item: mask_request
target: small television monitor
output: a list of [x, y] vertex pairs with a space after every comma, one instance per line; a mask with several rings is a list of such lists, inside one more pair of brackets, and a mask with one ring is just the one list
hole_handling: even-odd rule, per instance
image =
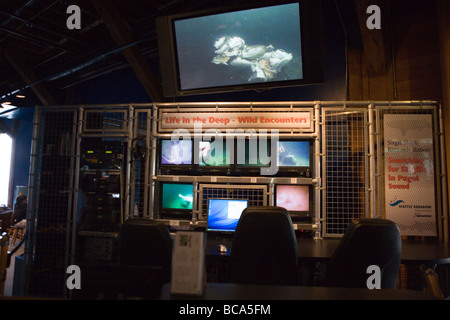
[[159, 153], [159, 173], [168, 175], [173, 174], [185, 174], [189, 173], [194, 170], [193, 161], [193, 141], [190, 139], [178, 140], [164, 139], [159, 140], [160, 145], [158, 149]]
[[198, 163], [197, 170], [197, 174], [222, 175], [230, 175], [234, 161], [234, 140], [220, 139], [219, 140], [205, 141], [199, 141], [194, 152], [197, 152], [198, 158], [193, 159]]
[[312, 207], [313, 197], [312, 191], [310, 185], [297, 185], [291, 184], [289, 185], [275, 185], [275, 205], [286, 209], [294, 220], [298, 219], [303, 220], [311, 220], [312, 215], [313, 205]]
[[182, 183], [162, 182], [160, 185], [160, 213], [162, 218], [175, 217], [190, 217], [193, 211], [193, 201], [194, 189], [193, 184], [186, 183]]
[[269, 139], [265, 141], [260, 139], [246, 138], [236, 138], [236, 164], [234, 173], [237, 175], [246, 175], [250, 176], [261, 175], [265, 175], [265, 171], [260, 169], [270, 168], [272, 163], [271, 150], [271, 140]]
[[277, 165], [277, 176], [287, 176], [312, 177], [312, 142], [308, 140], [279, 140], [277, 143], [276, 157]]
[[322, 31], [322, 10], [320, 1], [301, 0], [296, 2], [265, 1], [252, 6], [247, 5], [229, 8], [209, 8], [202, 11], [169, 15], [157, 18], [156, 23], [162, 81], [165, 96], [173, 97], [183, 95], [212, 93], [242, 90], [257, 90], [318, 83], [323, 82]]
[[231, 233], [235, 231], [237, 225], [241, 215], [244, 210], [248, 205], [248, 200], [238, 199], [217, 199], [209, 198], [208, 203], [207, 231], [213, 231], [227, 233]]

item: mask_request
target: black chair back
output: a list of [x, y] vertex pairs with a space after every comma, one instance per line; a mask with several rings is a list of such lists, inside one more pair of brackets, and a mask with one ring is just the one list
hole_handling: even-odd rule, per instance
[[271, 206], [266, 206], [262, 207], [249, 207], [244, 210], [237, 225], [233, 239], [232, 247], [230, 257], [230, 282], [237, 283], [291, 285], [297, 284], [298, 274], [297, 266], [298, 264], [298, 254], [297, 243], [292, 221], [287, 211], [283, 208]]
[[119, 269], [122, 273], [123, 281], [117, 283], [125, 293], [136, 296], [153, 299], [157, 296], [162, 285], [171, 281], [171, 270], [173, 241], [167, 226], [162, 223], [147, 219], [131, 219], [122, 224], [119, 239]]
[[162, 285], [170, 282], [171, 276], [172, 246], [172, 240], [168, 229], [164, 224], [147, 219], [129, 219], [121, 227], [118, 243], [119, 264], [83, 266], [82, 290], [75, 290], [74, 299], [116, 299], [121, 298], [158, 299]]
[[166, 225], [162, 223], [147, 219], [129, 219], [121, 227], [119, 239], [119, 263], [122, 265], [145, 266], [159, 266], [171, 269], [172, 251], [173, 242], [168, 229]]
[[328, 285], [338, 287], [352, 287], [367, 288], [367, 280], [373, 274], [373, 270], [368, 273], [368, 267], [372, 265], [379, 266], [381, 273], [381, 288], [385, 288], [396, 289], [401, 259], [401, 236], [397, 225], [390, 220], [371, 218], [355, 220], [348, 228], [330, 261], [327, 266], [327, 281]]

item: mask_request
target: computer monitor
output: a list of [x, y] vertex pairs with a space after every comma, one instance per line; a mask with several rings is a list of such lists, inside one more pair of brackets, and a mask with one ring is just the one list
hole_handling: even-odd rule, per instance
[[278, 176], [296, 176], [311, 177], [312, 173], [312, 141], [308, 140], [281, 140], [277, 142], [277, 157], [276, 155], [277, 162]]
[[179, 175], [192, 173], [194, 171], [193, 158], [193, 142], [191, 139], [177, 140], [166, 139], [162, 139], [159, 143], [159, 174], [173, 175], [177, 174]]
[[236, 164], [234, 173], [237, 175], [244, 175], [249, 176], [262, 175], [264, 171], [260, 168], [269, 168], [271, 165], [271, 140], [264, 141], [253, 138], [237, 138], [236, 141]]
[[244, 210], [248, 205], [248, 200], [238, 199], [214, 199], [210, 198], [208, 201], [208, 212], [207, 227], [207, 231], [211, 231], [227, 233], [231, 233], [235, 231], [237, 225], [241, 215]]
[[186, 217], [192, 215], [193, 205], [193, 201], [194, 189], [193, 184], [187, 183], [180, 183], [162, 182], [160, 185], [160, 212], [162, 217]]
[[192, 165], [192, 140], [161, 140], [161, 164], [166, 165]]
[[286, 209], [290, 213], [291, 217], [300, 218], [311, 218], [313, 206], [312, 205], [312, 198], [311, 185], [290, 185], [275, 185], [275, 205]]
[[227, 143], [225, 139], [224, 140], [202, 141], [198, 141], [198, 149], [193, 152], [198, 152], [198, 165], [196, 169], [197, 173], [201, 175], [203, 174], [212, 175], [229, 175], [232, 169], [234, 161], [234, 142], [232, 139], [231, 143]]

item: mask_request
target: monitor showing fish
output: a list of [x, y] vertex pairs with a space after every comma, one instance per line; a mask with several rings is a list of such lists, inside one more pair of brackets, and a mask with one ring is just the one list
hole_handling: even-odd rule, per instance
[[177, 52], [179, 79], [181, 90], [232, 85], [298, 80], [303, 78], [299, 3], [294, 3], [202, 16], [197, 18], [181, 19], [174, 22]]

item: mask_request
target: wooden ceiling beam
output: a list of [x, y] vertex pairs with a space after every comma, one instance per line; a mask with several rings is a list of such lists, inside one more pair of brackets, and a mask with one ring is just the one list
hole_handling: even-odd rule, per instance
[[[364, 55], [369, 66], [367, 66], [369, 75], [377, 76], [386, 72], [386, 55], [385, 42], [382, 29], [368, 29], [367, 24], [367, 20], [370, 15], [365, 12], [370, 5], [379, 5], [378, 1], [372, 0], [354, 0], [355, 6], [358, 17], [359, 25], [364, 48]], [[381, 13], [383, 15], [383, 9]]]
[[37, 83], [30, 87], [34, 93], [43, 104], [44, 105], [58, 105], [57, 101], [54, 98], [43, 83], [38, 82], [39, 79], [31, 67], [28, 66], [25, 61], [21, 60], [18, 56], [13, 56], [9, 51], [5, 49], [2, 52], [5, 57], [16, 71], [21, 77], [26, 84], [30, 84]]
[[[162, 88], [141, 51], [137, 46], [132, 46], [122, 50], [123, 54], [132, 68], [147, 92], [150, 96], [153, 102], [159, 102], [164, 100], [162, 92]], [[117, 45], [121, 46], [134, 42], [131, 32], [130, 27], [126, 21], [122, 19], [116, 7], [112, 3], [99, 0], [91, 0], [101, 15], [104, 22], [110, 32], [112, 37]]]
[[[390, 41], [384, 36], [385, 28], [390, 28], [383, 22], [386, 22], [384, 15], [386, 15], [388, 10], [386, 2], [382, 0], [354, 0], [354, 3], [357, 17], [363, 46], [363, 50], [357, 49], [349, 50], [349, 100], [390, 100], [394, 99], [394, 92], [393, 73], [392, 58], [390, 54]], [[371, 14], [367, 14], [367, 8], [371, 5], [378, 5], [381, 10], [381, 29], [368, 29], [367, 22]]]

